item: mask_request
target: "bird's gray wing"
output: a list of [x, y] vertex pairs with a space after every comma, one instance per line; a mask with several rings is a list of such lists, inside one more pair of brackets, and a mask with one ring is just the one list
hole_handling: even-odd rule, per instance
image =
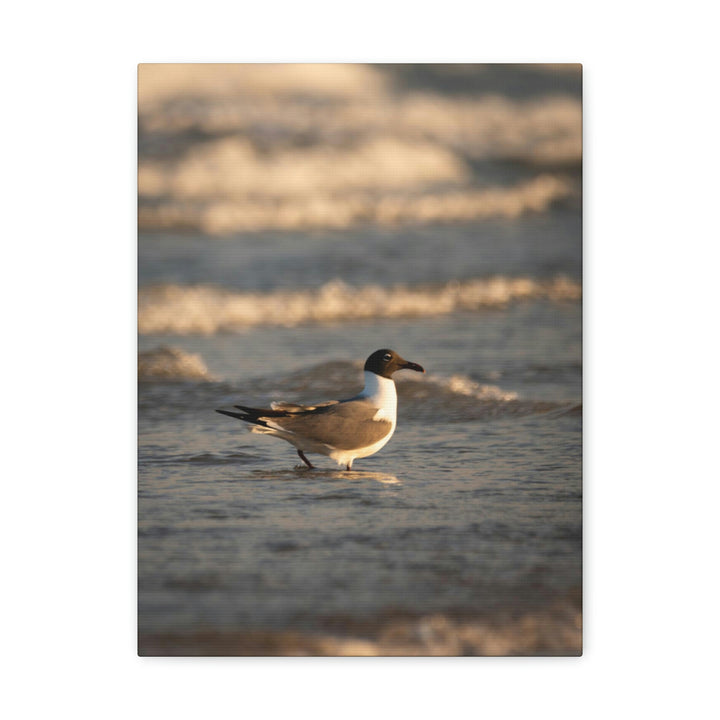
[[285, 417], [272, 418], [272, 423], [285, 430], [307, 439], [326, 444], [341, 450], [351, 450], [370, 446], [384, 438], [392, 428], [392, 423], [386, 420], [373, 420], [379, 409], [365, 399], [352, 399], [301, 413], [293, 413]]

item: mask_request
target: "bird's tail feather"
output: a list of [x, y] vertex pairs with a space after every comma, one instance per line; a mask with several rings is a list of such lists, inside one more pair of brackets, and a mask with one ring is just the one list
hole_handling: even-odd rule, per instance
[[221, 409], [217, 409], [216, 412], [250, 423], [267, 427], [267, 423], [264, 418], [271, 417], [283, 417], [288, 415], [287, 411], [270, 410], [236, 405], [235, 407], [243, 412], [235, 412]]
[[249, 416], [244, 414], [220, 409], [215, 409], [218, 413], [242, 420], [250, 420]]

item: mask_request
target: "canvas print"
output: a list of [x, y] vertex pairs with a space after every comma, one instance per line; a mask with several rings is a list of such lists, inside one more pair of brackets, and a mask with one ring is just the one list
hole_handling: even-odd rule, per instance
[[580, 65], [264, 64], [141, 64], [138, 71], [138, 648], [140, 656], [576, 656], [582, 654], [582, 71]]

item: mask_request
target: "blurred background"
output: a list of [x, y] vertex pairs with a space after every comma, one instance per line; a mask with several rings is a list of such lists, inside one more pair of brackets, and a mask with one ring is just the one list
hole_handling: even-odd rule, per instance
[[[288, 654], [577, 654], [581, 648], [582, 118], [580, 65], [169, 65], [140, 65], [138, 78], [139, 582], [140, 648], [144, 654]], [[327, 467], [310, 476], [293, 469], [297, 458], [289, 444], [249, 435], [213, 408], [238, 403], [262, 406], [279, 399], [311, 402], [354, 395], [361, 388], [363, 359], [380, 347], [390, 347], [429, 370], [424, 377], [398, 377], [398, 431], [384, 451], [357, 463], [357, 475]]]
[[[509, 301], [527, 294], [578, 297], [580, 260], [581, 82], [580, 66], [508, 65], [141, 65], [139, 69], [139, 225], [140, 333], [205, 333], [270, 323], [281, 324], [364, 316], [436, 314], [442, 306], [450, 311]], [[267, 290], [324, 286], [325, 296], [279, 297], [281, 307], [272, 314], [267, 297], [260, 306], [250, 298], [216, 290]], [[486, 284], [474, 285], [461, 297], [449, 287], [387, 296], [387, 285], [487, 279], [499, 276], [491, 293]], [[385, 290], [361, 301], [347, 285], [380, 284]], [[506, 282], [521, 276], [532, 281], [520, 288]]]
[[577, 200], [581, 147], [580, 71], [578, 66], [348, 65], [141, 65], [139, 71], [140, 230], [189, 230], [216, 235], [263, 230], [346, 229], [366, 223], [386, 225], [464, 222], [488, 218], [515, 218], [527, 213], [547, 211], [553, 204]]

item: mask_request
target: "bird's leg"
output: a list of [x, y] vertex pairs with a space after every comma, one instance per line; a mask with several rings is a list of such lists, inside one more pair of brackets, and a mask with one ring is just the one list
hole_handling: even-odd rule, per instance
[[346, 471], [350, 471], [351, 469], [352, 463], [348, 463], [346, 467]]
[[310, 469], [314, 469], [314, 467], [307, 459], [302, 451], [298, 449], [297, 452], [299, 456], [303, 461]]

